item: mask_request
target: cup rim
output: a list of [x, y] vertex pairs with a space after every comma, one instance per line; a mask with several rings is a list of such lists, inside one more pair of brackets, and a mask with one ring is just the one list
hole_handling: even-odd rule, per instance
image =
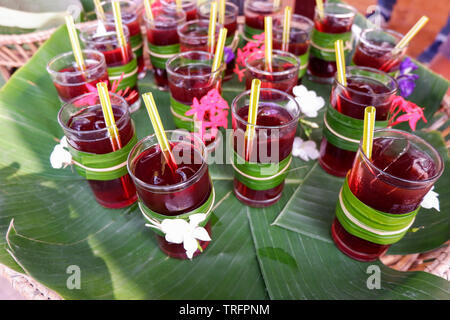
[[433, 177], [423, 180], [410, 180], [398, 177], [383, 171], [371, 162], [367, 157], [363, 151], [362, 146], [362, 141], [360, 141], [358, 148], [359, 153], [362, 157], [364, 161], [369, 167], [382, 175], [399, 182], [403, 183], [414, 184], [418, 185], [428, 183], [439, 178], [442, 174], [444, 170], [444, 165], [443, 159], [439, 152], [429, 143], [420, 137], [406, 131], [396, 129], [388, 128], [378, 129], [374, 130], [374, 135], [378, 132], [390, 132], [399, 134], [412, 136], [432, 151], [435, 155], [439, 162], [440, 168]]
[[[402, 39], [404, 35], [399, 32], [389, 29], [384, 29], [370, 28], [362, 31], [360, 37], [359, 36], [360, 41], [364, 43], [364, 45], [372, 48], [379, 49], [383, 51], [387, 51], [385, 52], [388, 53], [392, 51], [392, 49], [388, 49], [388, 50], [382, 48], [380, 49], [380, 46], [372, 43], [368, 40], [365, 37], [366, 34], [373, 31], [379, 31], [387, 33], [396, 37], [397, 39], [396, 43], [397, 43]], [[406, 49], [409, 45], [409, 42], [405, 47]]]
[[[312, 20], [305, 16], [300, 14], [292, 14], [291, 27], [292, 25], [292, 21], [295, 19], [302, 20], [300, 21], [305, 22], [308, 24], [308, 28], [304, 30], [302, 29], [303, 33], [304, 32], [310, 33], [313, 29], [314, 27], [314, 23]], [[274, 24], [273, 26], [273, 30], [278, 32], [279, 30], [283, 31], [283, 25], [282, 23], [280, 24], [278, 25]], [[274, 16], [274, 20], [278, 19], [282, 22], [283, 22], [284, 18], [284, 12], [282, 15], [281, 13]]]
[[260, 91], [267, 91], [276, 93], [286, 97], [289, 101], [288, 103], [294, 102], [297, 110], [297, 115], [293, 117], [293, 119], [284, 124], [276, 126], [252, 125], [241, 117], [238, 113], [236, 109], [237, 102], [245, 96], [250, 96], [251, 90], [247, 90], [241, 93], [232, 100], [231, 107], [231, 111], [233, 116], [242, 123], [247, 126], [248, 125], [252, 126], [256, 129], [266, 129], [283, 128], [288, 127], [294, 123], [297, 122], [301, 115], [301, 111], [300, 107], [298, 103], [293, 96], [283, 91], [275, 89], [269, 88], [260, 88]]
[[[350, 5], [342, 3], [331, 2], [327, 2], [325, 3], [324, 4], [324, 14], [327, 15], [332, 15], [339, 18], [350, 18], [355, 16], [357, 12], [356, 8]], [[328, 8], [344, 8], [349, 10], [351, 12], [345, 13], [338, 13], [326, 12], [327, 7]], [[315, 14], [318, 14], [318, 7], [316, 6], [315, 10]]]
[[[181, 39], [192, 40], [206, 40], [208, 39], [208, 35], [203, 36], [186, 34], [181, 31], [181, 29], [187, 26], [192, 24], [196, 24], [200, 25], [201, 23], [205, 23], [208, 30], [209, 22], [209, 20], [203, 19], [194, 19], [196, 20], [191, 20], [183, 22], [182, 24], [177, 27], [177, 33], [179, 37], [181, 43]], [[216, 21], [215, 36], [216, 37], [218, 37], [219, 32], [223, 25], [222, 25], [217, 22]]]
[[[288, 56], [289, 58], [293, 58], [296, 62], [296, 64], [294, 68], [286, 70], [280, 71], [271, 72], [259, 69], [249, 64], [250, 63], [249, 59], [255, 55], [261, 53], [261, 51], [257, 51], [249, 55], [245, 60], [245, 67], [249, 70], [253, 71], [255, 73], [261, 74], [265, 76], [281, 76], [292, 73], [298, 72], [301, 63], [298, 57], [290, 52], [278, 50], [272, 50], [273, 56], [284, 57]], [[260, 59], [255, 59], [258, 60]]]
[[[115, 29], [115, 25], [114, 23], [108, 22], [102, 22], [99, 19], [97, 24], [90, 25], [81, 29], [80, 35], [80, 39], [85, 43], [90, 43], [94, 42], [100, 44], [106, 44], [111, 43], [117, 41], [117, 33]], [[98, 25], [100, 22], [106, 27], [113, 27], [114, 29], [113, 31], [107, 31], [107, 35], [114, 35], [115, 39], [110, 39], [102, 41], [96, 40], [95, 41], [93, 36], [96, 34], [92, 34], [92, 31], [96, 32]], [[129, 40], [130, 36], [129, 29], [124, 23], [123, 25], [123, 31], [127, 42], [131, 41]]]
[[[94, 73], [103, 66], [106, 72], [106, 62], [104, 56], [100, 51], [91, 49], [82, 49], [83, 57], [85, 52], [91, 54], [96, 55], [101, 59], [96, 61], [99, 62], [92, 67], [88, 67], [86, 71], [79, 71], [81, 70], [65, 72], [63, 73], [72, 77], [80, 76], [84, 74], [89, 73], [89, 74]], [[58, 55], [52, 58], [47, 64], [46, 68], [48, 73], [55, 76], [62, 73], [59, 71], [57, 71], [51, 68], [51, 65], [60, 59], [70, 56], [74, 56], [73, 52], [69, 51]], [[83, 81], [85, 82], [73, 83], [67, 84], [67, 86], [77, 86], [85, 83], [88, 81]], [[61, 84], [66, 85], [66, 83], [62, 83], [54, 79], [52, 79], [56, 82]], [[72, 60], [75, 61], [75, 59]]]
[[175, 76], [180, 78], [189, 79], [203, 79], [208, 76], [209, 77], [214, 76], [221, 73], [225, 66], [225, 64], [222, 60], [220, 67], [214, 72], [211, 71], [209, 74], [205, 75], [206, 74], [198, 75], [186, 75], [180, 74], [174, 71], [170, 66], [171, 63], [177, 59], [186, 55], [191, 54], [206, 55], [210, 57], [210, 60], [213, 60], [214, 56], [215, 55], [205, 51], [200, 51], [194, 50], [196, 51], [189, 51], [181, 52], [177, 54], [170, 58], [166, 62], [166, 70], [168, 74], [168, 75]]
[[155, 16], [153, 20], [149, 20], [146, 14], [142, 14], [145, 24], [148, 25], [154, 25], [158, 27], [162, 25], [168, 25], [162, 21], [158, 21], [158, 17], [162, 15], [175, 19], [172, 21], [170, 21], [171, 25], [173, 24], [174, 28], [178, 28], [179, 23], [184, 23], [186, 20], [186, 13], [183, 11], [165, 11], [161, 9], [159, 14]]
[[[139, 184], [150, 190], [154, 191], [158, 191], [169, 192], [175, 190], [183, 189], [193, 181], [197, 179], [202, 171], [204, 171], [204, 167], [208, 166], [207, 161], [208, 153], [206, 147], [201, 139], [196, 135], [192, 133], [185, 130], [176, 129], [174, 130], [164, 130], [167, 136], [174, 133], [182, 135], [191, 137], [196, 140], [200, 144], [202, 155], [203, 161], [198, 171], [194, 173], [195, 174], [185, 181], [180, 182], [172, 185], [158, 186], [153, 185], [145, 182], [138, 178], [130, 168], [131, 162], [131, 155], [135, 152], [137, 148], [145, 142], [152, 139], [157, 136], [154, 134], [149, 135], [139, 140], [132, 149], [129, 153], [127, 159], [127, 168], [128, 172], [133, 179], [139, 182]], [[156, 141], [151, 147], [158, 144]], [[193, 146], [192, 142], [190, 145]], [[147, 150], [147, 148], [143, 150]]]
[[[228, 0], [225, 4], [225, 20], [228, 16], [228, 18], [232, 18], [235, 16], [237, 17], [239, 14], [239, 9], [237, 5], [231, 2], [228, 2]], [[209, 9], [208, 13], [208, 17], [210, 13], [210, 1], [209, 3], [208, 1], [201, 4], [197, 7], [198, 12], [197, 13], [200, 17], [200, 12], [202, 7], [205, 7]], [[227, 11], [227, 7], [232, 8], [231, 11]], [[201, 19], [205, 19], [207, 18], [203, 18]]]
[[[274, 6], [274, 1], [260, 1], [266, 3], [271, 3], [272, 5], [272, 10], [270, 11], [263, 11], [260, 13], [268, 14], [270, 15], [277, 12], [281, 9], [282, 6], [281, 1], [277, 7]], [[254, 3], [256, 0], [248, 0], [244, 2], [244, 9], [249, 9], [253, 11], [254, 11], [260, 8], [261, 7], [256, 7], [255, 8]]]
[[[73, 101], [86, 97], [90, 95], [94, 95], [98, 96], [98, 92], [90, 92], [73, 98], [67, 102], [63, 103], [58, 113], [57, 118], [59, 124], [63, 129], [65, 131], [75, 134], [79, 134], [80, 132], [84, 135], [85, 134], [91, 134], [104, 132], [109, 130], [112, 126], [107, 127], [100, 129], [91, 130], [83, 131], [75, 130], [68, 127], [67, 124], [62, 122], [61, 117], [62, 113], [64, 109], [67, 105], [73, 105]], [[120, 126], [125, 120], [127, 115], [131, 119], [129, 112], [129, 106], [125, 99], [121, 96], [114, 93], [109, 92], [109, 95], [118, 98], [122, 101], [125, 111], [121, 117], [116, 121], [116, 127], [120, 128]]]
[[[369, 67], [357, 66], [348, 66], [347, 68], [346, 66], [346, 71], [358, 70], [358, 69], [384, 75], [394, 83], [395, 88], [385, 93], [366, 93], [347, 87], [343, 86], [338, 80], [338, 75], [336, 74], [334, 78], [334, 86], [339, 87], [344, 90], [352, 92], [359, 95], [365, 96], [369, 96], [373, 97], [374, 96], [378, 97], [395, 94], [398, 90], [398, 83], [395, 78], [394, 78], [387, 73], [378, 69], [373, 68]], [[349, 72], [346, 72], [347, 77]]]

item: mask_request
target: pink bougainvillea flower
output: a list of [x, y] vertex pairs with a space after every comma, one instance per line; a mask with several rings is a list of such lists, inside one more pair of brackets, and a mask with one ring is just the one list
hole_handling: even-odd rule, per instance
[[417, 123], [421, 118], [426, 124], [427, 121], [424, 115], [423, 108], [420, 107], [412, 102], [405, 100], [402, 96], [397, 96], [393, 99], [392, 103], [390, 113], [391, 111], [391, 116], [389, 120], [389, 126], [391, 127], [396, 125], [402, 122], [408, 122], [411, 130], [415, 131]]
[[190, 110], [185, 113], [186, 116], [194, 116], [196, 121], [200, 122], [201, 125], [200, 130], [200, 135], [204, 141], [212, 141], [216, 137], [219, 127], [227, 128], [228, 122], [227, 120], [229, 107], [227, 101], [223, 99], [218, 90], [215, 88], [210, 90], [207, 94], [200, 99], [200, 101], [196, 98], [193, 99], [193, 103]]

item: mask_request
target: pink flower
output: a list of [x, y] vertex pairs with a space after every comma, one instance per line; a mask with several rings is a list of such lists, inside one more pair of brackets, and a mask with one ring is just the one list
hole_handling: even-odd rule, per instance
[[[389, 120], [389, 126], [391, 127], [396, 125], [399, 123], [408, 121], [411, 129], [415, 131], [417, 123], [421, 118], [426, 124], [427, 121], [424, 115], [423, 109], [417, 105], [411, 102], [406, 100], [400, 96], [396, 96], [392, 101], [391, 108], [390, 113], [391, 111], [391, 116]], [[398, 115], [403, 112], [404, 114]]]
[[[201, 136], [204, 141], [210, 141], [216, 137], [219, 127], [222, 127], [226, 128], [228, 123], [227, 120], [229, 107], [227, 101], [223, 99], [218, 90], [215, 88], [210, 90], [207, 94], [200, 99], [200, 101], [196, 98], [193, 99], [193, 103], [190, 110], [185, 113], [186, 116], [195, 116], [196, 121], [200, 121], [201, 125], [200, 132]], [[206, 132], [208, 128], [210, 132]]]
[[248, 42], [242, 49], [238, 48], [237, 52], [236, 63], [234, 71], [238, 76], [239, 81], [241, 82], [244, 76], [245, 66], [245, 61], [247, 57], [256, 52], [260, 52], [257, 54], [255, 54], [255, 58], [258, 59], [264, 57], [264, 33], [258, 35], [254, 35], [253, 38], [257, 41], [253, 42]]

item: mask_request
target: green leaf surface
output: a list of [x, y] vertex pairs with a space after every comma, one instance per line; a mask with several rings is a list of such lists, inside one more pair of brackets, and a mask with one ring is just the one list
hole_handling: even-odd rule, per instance
[[[17, 71], [0, 92], [0, 262], [20, 272], [26, 273], [67, 299], [282, 299], [358, 299], [362, 298], [429, 299], [450, 298], [448, 282], [423, 272], [402, 273], [380, 266], [382, 273], [382, 290], [368, 290], [366, 285], [368, 265], [351, 260], [337, 250], [328, 235], [337, 193], [343, 180], [326, 175], [315, 161], [305, 162], [297, 158], [293, 158], [282, 199], [274, 206], [264, 209], [252, 209], [242, 205], [232, 193], [233, 173], [231, 165], [211, 164], [210, 171], [217, 195], [212, 224], [213, 240], [205, 252], [191, 261], [182, 261], [170, 258], [160, 251], [152, 231], [144, 226], [145, 221], [136, 205], [120, 210], [108, 210], [97, 204], [86, 182], [71, 169], [57, 170], [50, 168], [49, 157], [54, 146], [63, 133], [55, 118], [61, 105], [45, 67], [47, 62], [55, 55], [70, 50], [65, 28], [61, 28], [43, 45], [26, 66]], [[396, 253], [407, 253], [418, 248], [439, 246], [448, 234], [443, 218], [448, 219], [448, 189], [446, 180], [441, 179], [436, 187], [441, 194], [441, 213], [431, 212], [421, 222], [425, 228], [401, 241]], [[174, 128], [168, 92], [158, 91], [150, 75], [138, 83], [141, 92], [153, 91], [165, 128]], [[153, 132], [144, 107], [132, 115], [136, 125], [138, 139]], [[81, 271], [81, 290], [69, 290], [67, 268], [73, 265], [79, 266]], [[223, 95], [229, 102], [243, 90], [243, 85], [234, 80], [223, 85]], [[330, 87], [313, 83], [305, 79], [304, 84], [329, 101]], [[322, 129], [314, 129], [312, 137], [316, 142], [320, 141]], [[430, 133], [431, 140], [437, 143], [437, 133]], [[279, 222], [289, 218], [288, 223], [280, 227]], [[316, 120], [321, 125], [323, 110]], [[446, 152], [441, 140], [441, 152]]]

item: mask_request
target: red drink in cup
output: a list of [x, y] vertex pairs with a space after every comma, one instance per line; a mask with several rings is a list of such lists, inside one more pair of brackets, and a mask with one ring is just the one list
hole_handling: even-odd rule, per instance
[[[227, 30], [227, 36], [225, 44], [226, 47], [230, 48], [233, 52], [235, 54], [239, 40], [238, 33], [236, 32], [238, 28], [237, 19], [239, 11], [238, 7], [234, 4], [230, 2], [225, 2], [225, 21], [224, 26]], [[224, 81], [231, 79], [233, 75], [233, 71], [235, 66], [235, 58], [227, 58], [225, 50], [224, 59], [227, 65], [224, 77]], [[200, 19], [209, 19], [210, 11], [210, 2], [202, 3], [198, 8], [197, 13]]]
[[393, 52], [395, 46], [403, 37], [403, 35], [392, 30], [372, 29], [366, 29], [361, 34], [353, 58], [353, 64], [360, 66], [366, 66], [381, 70], [385, 72], [392, 72], [398, 70], [401, 61], [406, 53], [407, 47], [401, 50], [397, 53]]
[[[99, 25], [92, 25], [82, 30], [80, 37], [86, 47], [99, 51], [104, 55], [106, 63], [111, 87], [112, 81], [122, 80], [117, 90], [124, 90], [128, 88], [129, 91], [138, 91], [137, 82], [137, 76], [138, 70], [137, 61], [133, 54], [129, 39], [129, 33], [128, 29], [124, 24], [123, 29], [127, 44], [125, 48], [120, 47], [116, 30], [114, 24], [107, 22], [103, 23], [99, 21]], [[134, 112], [140, 108], [140, 99], [137, 93], [134, 98], [129, 101], [130, 107], [130, 111]]]
[[[306, 71], [308, 65], [311, 34], [314, 23], [309, 19], [301, 15], [293, 14], [291, 20], [291, 26], [289, 36], [289, 42], [287, 51], [297, 56], [300, 61], [300, 66], [298, 76], [299, 80], [297, 81], [300, 83], [302, 78]], [[282, 46], [283, 32], [284, 15], [278, 15], [274, 18], [273, 29], [273, 49], [283, 50]]]
[[171, 110], [174, 117], [174, 122], [177, 127], [192, 131], [194, 130], [194, 123], [193, 118], [185, 115], [186, 111], [190, 110], [193, 103], [193, 99], [196, 98], [199, 100], [211, 90], [215, 88], [221, 92], [221, 88], [222, 74], [225, 67], [223, 62], [217, 71], [211, 71], [214, 55], [210, 53], [202, 51], [188, 51], [179, 54], [167, 61], [167, 69], [169, 80], [169, 84], [171, 104]]
[[331, 106], [327, 111], [324, 123], [324, 136], [321, 143], [319, 162], [323, 169], [332, 175], [344, 177], [351, 168], [355, 157], [358, 146], [358, 142], [363, 132], [364, 107], [373, 105], [376, 109], [376, 127], [382, 128], [387, 126], [391, 103], [397, 91], [397, 84], [395, 80], [387, 74], [381, 71], [375, 69], [363, 67], [348, 67], [346, 71], [347, 87], [342, 86], [338, 81], [336, 76], [332, 89], [331, 96]]
[[168, 90], [168, 82], [166, 69], [165, 65], [167, 60], [172, 57], [180, 51], [180, 40], [177, 31], [177, 27], [186, 21], [186, 16], [184, 12], [167, 12], [159, 8], [157, 9], [153, 9], [153, 14], [154, 20], [149, 20], [144, 14], [144, 20], [146, 25], [148, 45], [149, 54], [153, 69], [155, 81], [159, 89], [164, 90]]
[[[208, 45], [208, 38], [209, 20], [190, 20], [180, 25], [177, 29], [178, 35], [180, 39], [180, 52], [193, 51], [201, 51], [210, 52]], [[215, 33], [214, 48], [217, 41], [219, 32], [222, 27], [223, 26], [217, 23], [216, 22]]]
[[295, 55], [288, 52], [273, 50], [271, 69], [268, 70], [265, 64], [264, 52], [256, 52], [247, 57], [246, 62], [246, 88], [250, 90], [252, 79], [261, 79], [261, 88], [273, 88], [288, 93], [292, 93], [292, 88], [297, 84], [300, 64], [300, 60]]
[[105, 59], [102, 53], [94, 50], [82, 50], [82, 52], [86, 67], [86, 71], [81, 71], [79, 70], [72, 52], [63, 53], [50, 60], [47, 66], [47, 70], [51, 77], [61, 101], [66, 102], [85, 93], [96, 91], [96, 83], [109, 80], [106, 67]]
[[[141, 210], [145, 217], [160, 222], [165, 219], [181, 218], [188, 219], [187, 215], [191, 214], [194, 210], [209, 215], [214, 203], [214, 194], [212, 182], [210, 178], [206, 161], [207, 151], [201, 140], [193, 135], [182, 131], [166, 131], [177, 166], [175, 172], [171, 168], [161, 150], [155, 135], [149, 136], [138, 142], [131, 152], [128, 159], [128, 169], [136, 185]], [[172, 258], [187, 259], [186, 251], [182, 243], [173, 243], [166, 241], [163, 233], [157, 231], [156, 237], [162, 251]], [[211, 224], [206, 220], [202, 225], [211, 236]], [[209, 241], [198, 241], [199, 246], [204, 250], [209, 245]], [[202, 252], [198, 250], [193, 254], [196, 256]]]
[[419, 137], [403, 131], [390, 129], [375, 130], [371, 160], [367, 158], [360, 146], [353, 167], [348, 176], [340, 195], [336, 211], [337, 215], [332, 227], [332, 235], [336, 245], [342, 252], [355, 259], [362, 261], [371, 261], [376, 259], [388, 249], [391, 244], [400, 240], [407, 231], [412, 223], [423, 198], [428, 192], [443, 172], [443, 162], [438, 152], [430, 145]]
[[128, 153], [137, 141], [133, 124], [128, 111], [128, 105], [122, 97], [114, 94], [110, 94], [111, 103], [122, 146], [122, 148], [114, 153], [114, 161], [105, 157], [111, 157], [114, 150], [108, 128], [106, 128], [98, 94], [94, 92], [77, 97], [62, 106], [58, 114], [58, 121], [65, 133], [73, 159], [81, 165], [75, 164], [76, 170], [86, 178], [98, 203], [107, 208], [122, 208], [134, 203], [137, 199], [135, 187], [126, 170], [126, 161]]
[[275, 1], [271, 0], [246, 0], [244, 4], [244, 11], [245, 19], [244, 32], [243, 36], [246, 41], [254, 41], [253, 36], [258, 35], [264, 32], [264, 16], [272, 16], [278, 13], [281, 7], [280, 5], [277, 6]]
[[[296, 0], [295, 3], [295, 13], [298, 14], [305, 16], [310, 19], [313, 19], [316, 5], [316, 0]], [[327, 1], [323, 0], [324, 4]]]
[[[143, 53], [143, 43], [138, 14], [138, 9], [136, 3], [132, 1], [128, 0], [119, 0], [121, 11], [122, 19], [123, 23], [127, 26], [129, 30], [130, 42], [132, 50], [136, 57], [138, 65], [138, 74], [139, 78], [143, 78], [145, 75], [145, 63]], [[101, 3], [102, 7], [105, 13], [106, 19], [109, 23], [110, 22], [114, 23], [114, 18], [112, 6], [112, 1], [105, 1]]]
[[[184, 11], [186, 15], [186, 20], [188, 21], [193, 20], [197, 18], [197, 4], [195, 0], [181, 0], [181, 3], [182, 11]], [[177, 10], [176, 0], [161, 0], [162, 7], [165, 11], [174, 14]]]
[[292, 147], [300, 114], [300, 109], [293, 97], [279, 90], [261, 88], [258, 109], [254, 140], [249, 144], [246, 138], [246, 129], [248, 125], [248, 117], [250, 98], [250, 90], [243, 92], [232, 101], [233, 150], [233, 165], [235, 174], [234, 185], [234, 192], [237, 198], [245, 204], [254, 207], [264, 207], [269, 206], [277, 202], [281, 196], [284, 185], [284, 179], [290, 164]]
[[343, 40], [346, 53], [351, 50], [351, 30], [356, 12], [354, 8], [348, 5], [337, 3], [325, 3], [323, 17], [321, 17], [316, 6], [316, 11], [314, 21], [315, 26], [313, 32], [311, 43], [311, 51], [308, 70], [314, 80], [320, 82], [331, 82], [337, 69], [334, 46], [335, 40]]

